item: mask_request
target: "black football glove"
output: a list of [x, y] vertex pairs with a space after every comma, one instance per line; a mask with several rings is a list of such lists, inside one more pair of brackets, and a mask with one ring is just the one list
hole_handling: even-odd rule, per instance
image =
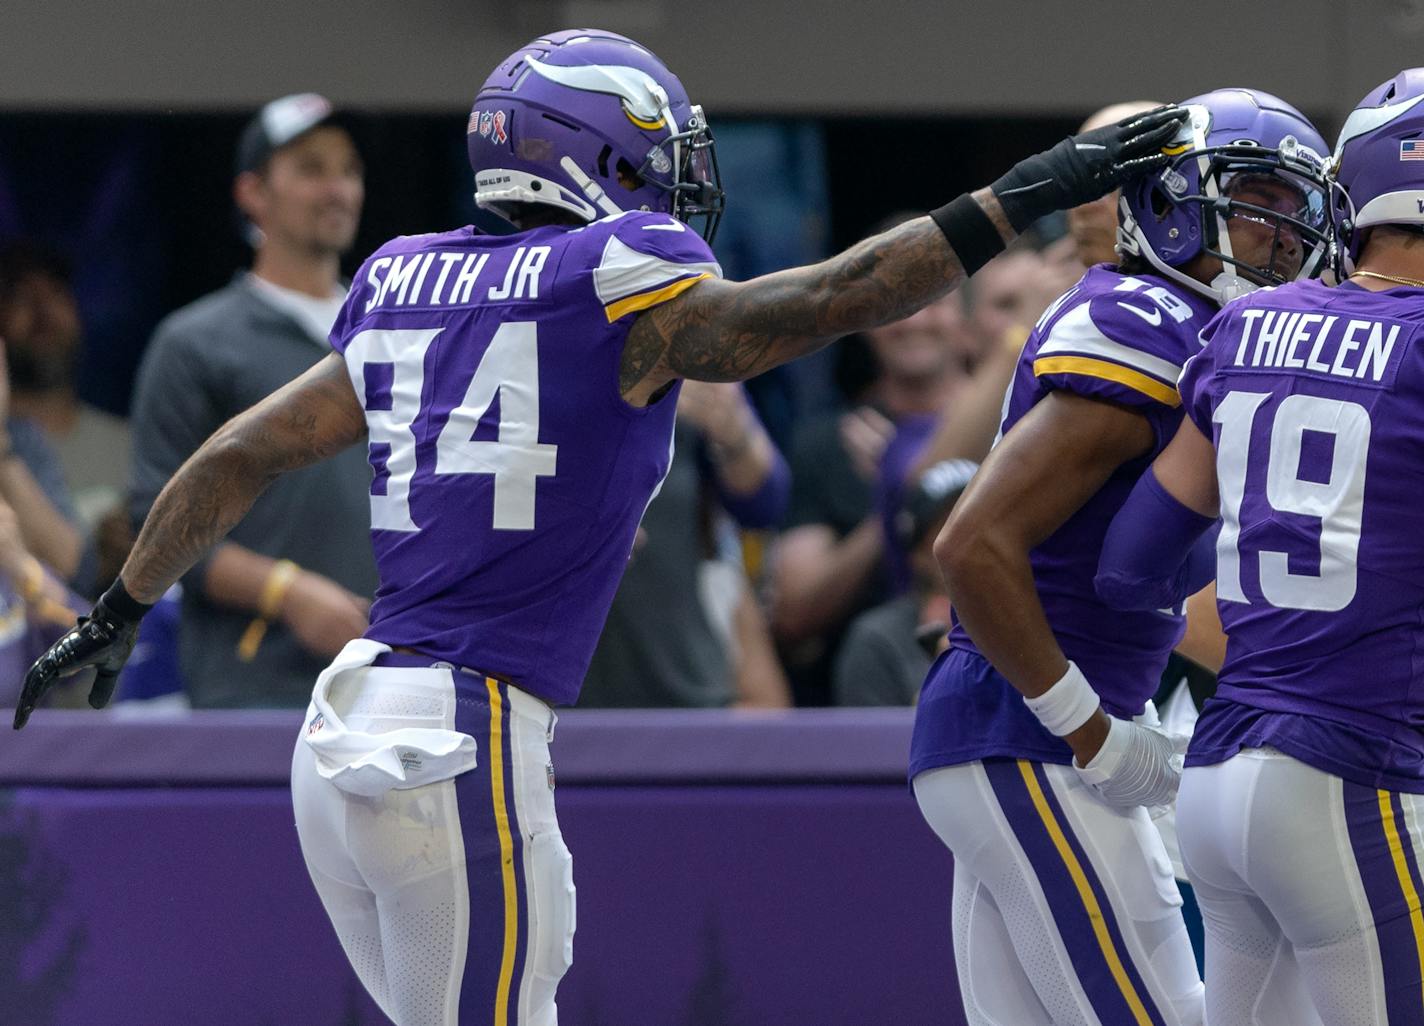
[[93, 666], [96, 674], [88, 699], [90, 706], [97, 709], [106, 706], [111, 698], [121, 669], [134, 647], [141, 617], [148, 609], [131, 598], [118, 583], [98, 601], [90, 615], [79, 618], [79, 622], [35, 662], [26, 675], [12, 724], [16, 730], [24, 727], [37, 703], [59, 679]]
[[1069, 209], [1102, 197], [1138, 174], [1165, 165], [1170, 158], [1161, 151], [1176, 135], [1189, 112], [1183, 107], [1167, 106], [1126, 118], [1117, 123], [1067, 138], [1050, 149], [1023, 160], [990, 186], [1014, 229], [1020, 233], [1039, 218], [1054, 211]]

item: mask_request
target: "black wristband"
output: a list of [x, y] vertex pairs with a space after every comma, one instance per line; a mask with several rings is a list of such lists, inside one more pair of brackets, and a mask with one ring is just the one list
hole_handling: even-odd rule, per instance
[[996, 226], [972, 195], [964, 193], [949, 203], [930, 212], [930, 216], [948, 240], [966, 275], [970, 276], [1004, 250], [1005, 244]]
[[102, 605], [122, 619], [135, 624], [153, 608], [152, 604], [141, 603], [129, 594], [123, 584], [121, 578], [116, 578], [114, 582], [98, 601]]

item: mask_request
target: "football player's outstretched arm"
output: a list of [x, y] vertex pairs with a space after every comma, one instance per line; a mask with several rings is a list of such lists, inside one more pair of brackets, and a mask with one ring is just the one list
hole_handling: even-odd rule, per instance
[[[622, 392], [630, 397], [640, 385], [649, 395], [673, 378], [713, 381], [742, 381], [812, 351], [845, 334], [902, 319], [959, 285], [965, 278], [964, 267], [937, 223], [927, 215], [872, 237], [821, 263], [777, 272], [741, 283], [709, 278], [678, 298], [642, 314], [625, 342], [621, 379]], [[999, 203], [986, 187], [973, 195], [1005, 245], [1016, 236]]]
[[866, 240], [827, 261], [738, 283], [709, 279], [639, 316], [625, 342], [620, 379], [624, 398], [642, 406], [668, 382], [678, 378], [718, 381], [747, 379], [817, 349], [839, 337], [902, 319], [953, 289], [1040, 216], [1098, 198], [1134, 176], [1167, 162], [1161, 148], [1177, 133], [1184, 109], [1165, 108], [1062, 141], [1049, 150], [1025, 159], [990, 186], [962, 196], [925, 216]]
[[266, 487], [280, 474], [315, 463], [358, 441], [367, 431], [363, 409], [355, 394], [341, 357], [333, 354], [291, 383], [225, 424], [181, 466], [156, 499], [119, 579], [85, 616], [29, 669], [15, 710], [14, 726], [21, 729], [41, 697], [60, 678], [91, 667], [97, 672], [88, 702], [97, 709], [106, 705], [136, 638], [139, 622], [151, 604], [239, 521]]

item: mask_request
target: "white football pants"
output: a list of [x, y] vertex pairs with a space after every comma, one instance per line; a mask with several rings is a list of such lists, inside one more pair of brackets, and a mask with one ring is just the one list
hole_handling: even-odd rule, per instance
[[[455, 1026], [471, 1022], [499, 1026], [556, 1026], [555, 990], [571, 961], [576, 909], [570, 858], [556, 820], [548, 742], [552, 735], [553, 710], [528, 694], [497, 681], [430, 665], [428, 660], [386, 654], [374, 666], [338, 672], [327, 690], [327, 703], [348, 733], [375, 738], [402, 729], [459, 731], [475, 739], [475, 767], [452, 778], [367, 796], [341, 789], [302, 735], [293, 754], [292, 785], [297, 827], [307, 868], [346, 953], [366, 989], [397, 1026]], [[423, 755], [398, 745], [379, 755], [416, 772]], [[330, 730], [332, 725], [309, 711], [307, 730]]]
[[1145, 808], [1125, 812], [1109, 807], [1067, 766], [1008, 759], [990, 759], [927, 771], [914, 778], [914, 790], [923, 815], [954, 856], [953, 922], [955, 958], [969, 1026], [1198, 1026], [1202, 1021], [1202, 987], [1180, 910], [1181, 899], [1166, 852]]
[[1421, 796], [1360, 786], [1314, 768], [1271, 748], [1248, 749], [1221, 764], [1186, 769], [1179, 796], [1178, 819], [1183, 857], [1203, 913], [1206, 930], [1207, 1023], [1211, 1026], [1293, 1026], [1322, 1020], [1332, 1026], [1407, 1026], [1424, 1023], [1424, 919], [1420, 907]]

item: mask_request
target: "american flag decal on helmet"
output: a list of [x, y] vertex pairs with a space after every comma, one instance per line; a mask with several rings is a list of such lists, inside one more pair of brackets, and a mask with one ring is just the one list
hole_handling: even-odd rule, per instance
[[1403, 140], [1400, 144], [1400, 158], [1402, 161], [1409, 160], [1424, 160], [1424, 141], [1418, 140]]

